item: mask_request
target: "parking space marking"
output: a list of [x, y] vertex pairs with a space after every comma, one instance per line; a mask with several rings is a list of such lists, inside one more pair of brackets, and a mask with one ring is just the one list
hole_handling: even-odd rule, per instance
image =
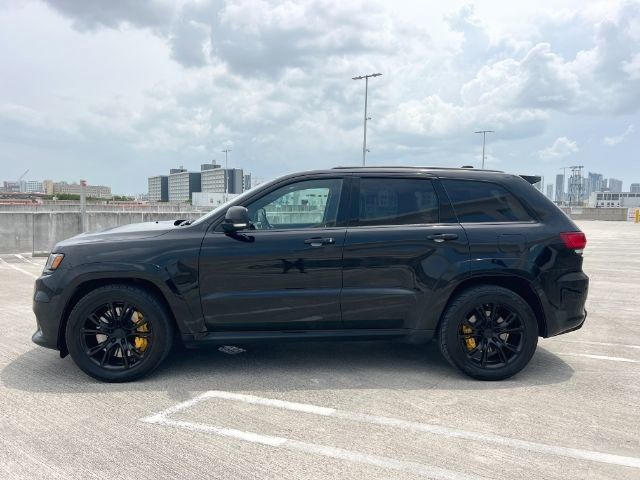
[[29, 263], [36, 266], [41, 267], [44, 265], [40, 264], [39, 264], [28, 259], [21, 254], [14, 254], [15, 257], [27, 263]]
[[14, 270], [19, 271], [33, 278], [33, 279], [37, 279], [39, 277], [38, 276], [21, 268], [7, 262], [4, 259], [0, 258], [0, 265], [3, 265], [8, 267]]
[[267, 435], [193, 422], [181, 421], [168, 418], [162, 415], [155, 415], [142, 420], [148, 423], [174, 427], [226, 437], [273, 447], [282, 448], [292, 451], [301, 452], [307, 454], [315, 454], [327, 457], [394, 470], [405, 472], [434, 479], [451, 480], [473, 480], [482, 478], [475, 475], [471, 475], [415, 462], [398, 460], [389, 457], [367, 454], [340, 448], [289, 439], [282, 437]]
[[[484, 442], [527, 451], [634, 468], [640, 468], [640, 458], [612, 454], [583, 449], [566, 447], [529, 441], [432, 424], [422, 423], [395, 418], [372, 415], [301, 403], [292, 402], [224, 391], [207, 391], [198, 396], [143, 419], [147, 423], [158, 424], [209, 432], [241, 439], [263, 437], [258, 434], [227, 429], [200, 424], [179, 421], [169, 418], [173, 414], [183, 411], [209, 398], [217, 398], [323, 416], [330, 416], [360, 422], [385, 426], [448, 437]], [[283, 446], [299, 445], [294, 450], [301, 450], [301, 445], [305, 445], [309, 452], [311, 448], [332, 448], [286, 439], [279, 437], [264, 436], [265, 442], [254, 440], [258, 443], [273, 442], [288, 442]], [[369, 456], [360, 453], [342, 450], [350, 454], [364, 455], [360, 461]], [[397, 462], [398, 460], [376, 457], [385, 461]]]
[[553, 339], [553, 342], [581, 344], [604, 346], [621, 347], [625, 348], [640, 349], [640, 345], [626, 344], [621, 343], [603, 342], [594, 341], [578, 340], [556, 339]]
[[580, 357], [594, 359], [599, 360], [603, 360], [619, 362], [636, 363], [640, 363], [640, 360], [629, 359], [622, 357], [618, 357], [599, 355], [588, 354], [574, 353], [556, 353], [557, 355], [566, 356]]

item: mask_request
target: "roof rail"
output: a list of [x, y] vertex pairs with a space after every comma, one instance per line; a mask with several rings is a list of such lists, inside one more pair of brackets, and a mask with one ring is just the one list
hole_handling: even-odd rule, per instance
[[500, 170], [480, 169], [476, 169], [470, 166], [456, 167], [428, 166], [418, 166], [396, 165], [377, 165], [373, 166], [336, 166], [331, 169], [417, 169], [440, 170], [463, 170], [467, 171], [471, 170], [479, 172], [484, 172], [505, 173]]

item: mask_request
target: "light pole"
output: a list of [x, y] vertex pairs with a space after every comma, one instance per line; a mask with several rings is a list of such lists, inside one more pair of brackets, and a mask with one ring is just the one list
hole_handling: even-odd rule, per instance
[[232, 151], [231, 149], [225, 149], [221, 151], [226, 154], [225, 155], [225, 168], [224, 177], [225, 187], [224, 191], [225, 195], [224, 198], [224, 202], [228, 201], [227, 200], [228, 194], [228, 153]]
[[494, 131], [488, 130], [482, 130], [473, 132], [477, 134], [482, 133], [483, 135], [483, 141], [482, 160], [482, 169], [484, 169], [485, 157], [485, 149], [486, 137], [486, 133], [494, 133]]
[[367, 125], [367, 121], [371, 118], [367, 116], [367, 108], [368, 86], [368, 78], [373, 77], [381, 76], [381, 73], [370, 74], [361, 76], [357, 76], [352, 78], [354, 80], [358, 80], [365, 79], [365, 91], [364, 114], [364, 127], [363, 125], [364, 133], [363, 143], [362, 160], [362, 164], [364, 167], [366, 160], [366, 155], [367, 149], [366, 145]]

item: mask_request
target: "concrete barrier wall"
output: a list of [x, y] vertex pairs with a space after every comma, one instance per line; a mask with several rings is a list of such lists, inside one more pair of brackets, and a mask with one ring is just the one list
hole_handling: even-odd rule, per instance
[[[81, 233], [81, 214], [77, 212], [0, 212], [0, 253], [21, 253], [25, 252], [46, 253], [50, 251], [57, 242]], [[94, 232], [126, 224], [155, 221], [173, 220], [178, 218], [189, 219], [199, 218], [203, 212], [171, 212], [87, 212], [86, 216], [87, 226], [87, 231]]]
[[627, 221], [628, 209], [626, 208], [602, 208], [580, 207], [564, 207], [563, 209], [573, 220], [590, 220], [613, 221]]

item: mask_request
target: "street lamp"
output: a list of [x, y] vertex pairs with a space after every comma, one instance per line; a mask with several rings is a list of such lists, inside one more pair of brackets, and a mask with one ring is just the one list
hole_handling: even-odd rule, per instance
[[494, 133], [494, 131], [488, 130], [482, 130], [473, 132], [477, 134], [482, 133], [483, 135], [483, 141], [482, 160], [482, 169], [484, 169], [485, 157], [485, 149], [486, 137], [486, 133]]
[[365, 166], [366, 157], [367, 149], [366, 145], [367, 125], [367, 121], [371, 119], [370, 117], [367, 117], [367, 108], [368, 86], [368, 78], [373, 77], [381, 76], [381, 73], [375, 73], [371, 74], [353, 77], [352, 80], [358, 80], [365, 79], [365, 91], [364, 114], [364, 123], [363, 127], [364, 131], [363, 147], [362, 154], [362, 165]]

